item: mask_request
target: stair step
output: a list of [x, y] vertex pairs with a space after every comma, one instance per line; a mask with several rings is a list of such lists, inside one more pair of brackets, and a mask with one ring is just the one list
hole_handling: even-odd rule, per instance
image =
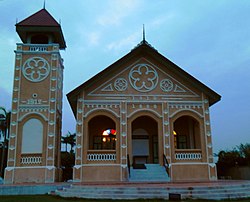
[[162, 199], [169, 199], [169, 194], [172, 193], [181, 195], [181, 199], [209, 199], [218, 200], [229, 199], [250, 198], [250, 183], [248, 184], [240, 185], [236, 185], [206, 186], [192, 187], [188, 186], [184, 187], [167, 187], [169, 186], [160, 187], [162, 186], [156, 187], [149, 186], [145, 187], [131, 187], [123, 185], [124, 186], [111, 187], [89, 186], [73, 185], [69, 188], [65, 188], [62, 190], [57, 190], [55, 193], [60, 196], [65, 197], [73, 197], [94, 199], [151, 199], [155, 198]]
[[131, 171], [129, 181], [135, 182], [136, 181], [140, 181], [147, 182], [145, 181], [153, 182], [151, 181], [165, 182], [169, 182], [170, 180], [169, 176], [168, 176], [164, 167], [159, 165], [160, 164], [145, 164], [146, 168], [147, 169], [133, 169], [132, 167]]

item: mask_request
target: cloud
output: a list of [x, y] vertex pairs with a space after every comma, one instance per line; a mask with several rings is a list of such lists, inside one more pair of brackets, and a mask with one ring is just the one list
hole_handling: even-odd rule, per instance
[[108, 44], [106, 47], [108, 51], [113, 51], [118, 52], [122, 50], [126, 50], [128, 48], [134, 47], [138, 42], [139, 35], [142, 33], [136, 32], [132, 34], [127, 37], [122, 39], [123, 40], [115, 41], [114, 41]]
[[133, 0], [121, 0], [117, 1], [115, 0], [111, 0], [108, 5], [106, 9], [106, 11], [104, 11], [104, 13], [97, 17], [97, 23], [103, 26], [117, 25], [121, 24], [121, 22], [125, 17], [130, 15], [130, 13], [134, 11], [137, 8], [139, 1]]
[[7, 89], [5, 89], [0, 86], [0, 93], [1, 91], [0, 96], [0, 105], [1, 107], [5, 107], [7, 109], [5, 110], [10, 110], [11, 108], [11, 93], [7, 91], [5, 90]]
[[0, 78], [0, 86], [8, 92], [12, 92], [14, 65], [14, 60], [15, 56], [13, 52], [16, 47], [15, 46], [16, 41], [12, 34], [8, 32], [0, 32], [0, 53], [1, 51], [0, 58], [1, 63], [0, 66], [1, 71]]
[[89, 45], [92, 45], [90, 46], [94, 45], [95, 46], [99, 44], [100, 36], [100, 32], [91, 32], [87, 34], [87, 37]]
[[174, 20], [174, 19], [176, 15], [175, 13], [171, 12], [168, 13], [163, 15], [157, 16], [149, 22], [149, 26], [152, 28], [162, 28], [160, 27], [168, 21]]

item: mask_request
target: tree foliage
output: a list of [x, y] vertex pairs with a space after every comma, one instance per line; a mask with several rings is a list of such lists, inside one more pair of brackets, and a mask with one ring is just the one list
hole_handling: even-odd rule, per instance
[[64, 181], [71, 180], [73, 177], [73, 167], [75, 163], [75, 153], [71, 152], [70, 153], [68, 152], [61, 152], [61, 164], [63, 172], [62, 180]]
[[7, 164], [7, 153], [8, 149], [9, 133], [10, 126], [11, 112], [6, 110], [4, 107], [0, 107], [0, 177], [3, 177], [4, 175], [4, 169], [6, 168]]
[[225, 151], [220, 151], [217, 156], [218, 156], [218, 160], [217, 165], [218, 176], [224, 176], [230, 168], [237, 166], [250, 166], [250, 144], [248, 143], [244, 144], [241, 144], [235, 148], [231, 150]]
[[76, 144], [76, 133], [73, 133], [73, 134], [69, 132], [65, 135], [67, 136], [62, 136], [61, 139], [61, 143], [64, 144], [65, 144], [65, 150], [67, 153], [68, 147], [69, 144], [71, 148], [70, 147], [70, 152], [73, 152], [73, 149]]
[[241, 157], [245, 158], [249, 165], [250, 163], [250, 145], [248, 142], [247, 144], [243, 145], [245, 144], [241, 144], [238, 146], [237, 147], [240, 153]]
[[[73, 171], [73, 167], [75, 163], [75, 156], [74, 149], [73, 149], [76, 144], [76, 135], [74, 132], [73, 134], [69, 132], [66, 135], [61, 137], [61, 143], [64, 144], [65, 144], [65, 151], [61, 152], [61, 164], [63, 172], [63, 181], [67, 181], [72, 179]], [[70, 152], [68, 152], [68, 145], [70, 145]]]

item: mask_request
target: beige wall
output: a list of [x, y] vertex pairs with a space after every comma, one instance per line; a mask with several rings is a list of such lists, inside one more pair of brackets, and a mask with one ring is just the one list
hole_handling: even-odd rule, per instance
[[[5, 172], [5, 182], [8, 183], [31, 182], [53, 182], [59, 179], [60, 155], [61, 124], [62, 112], [62, 85], [63, 69], [62, 60], [60, 56], [59, 50], [57, 45], [47, 45], [48, 50], [45, 54], [43, 51], [30, 51], [30, 46], [34, 46], [36, 45], [24, 44], [17, 44], [16, 56], [14, 78], [12, 110], [8, 156], [8, 163]], [[42, 142], [42, 152], [36, 153], [28, 153], [22, 154], [22, 149], [23, 128], [24, 124], [32, 118], [37, 119], [42, 123], [43, 127]], [[43, 80], [36, 82], [25, 77], [22, 69], [28, 59], [32, 58], [35, 57], [40, 57], [47, 61], [49, 68], [48, 76]], [[31, 163], [22, 163], [20, 159], [33, 159]], [[35, 160], [38, 156], [41, 160]], [[30, 141], [35, 141], [35, 138]]]
[[89, 182], [94, 181], [92, 182], [99, 181], [121, 181], [123, 176], [122, 177], [121, 169], [120, 165], [95, 165], [87, 165], [81, 168], [82, 175], [82, 177], [81, 181], [85, 182]]
[[171, 181], [205, 181], [209, 180], [208, 164], [196, 164], [192, 165], [192, 163], [187, 163], [189, 164], [172, 165], [171, 170]]

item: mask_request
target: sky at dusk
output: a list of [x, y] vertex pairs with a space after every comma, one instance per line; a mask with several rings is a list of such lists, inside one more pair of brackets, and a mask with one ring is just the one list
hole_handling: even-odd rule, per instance
[[[46, 8], [55, 19], [61, 24], [67, 45], [66, 51], [61, 51], [64, 63], [63, 134], [68, 131], [75, 132], [75, 119], [66, 98], [66, 94], [129, 52], [142, 40], [142, 25], [145, 24], [146, 34], [146, 40], [163, 55], [222, 96], [222, 100], [211, 107], [210, 111], [214, 152], [221, 150], [231, 149], [241, 143], [250, 143], [250, 17], [250, 0], [158, 0], [154, 1], [142, 0], [46, 0]], [[11, 97], [13, 85], [14, 64], [16, 44], [21, 42], [15, 30], [15, 24], [34, 13], [43, 8], [43, 0], [0, 0], [0, 106], [5, 106], [9, 111], [11, 107]]]

